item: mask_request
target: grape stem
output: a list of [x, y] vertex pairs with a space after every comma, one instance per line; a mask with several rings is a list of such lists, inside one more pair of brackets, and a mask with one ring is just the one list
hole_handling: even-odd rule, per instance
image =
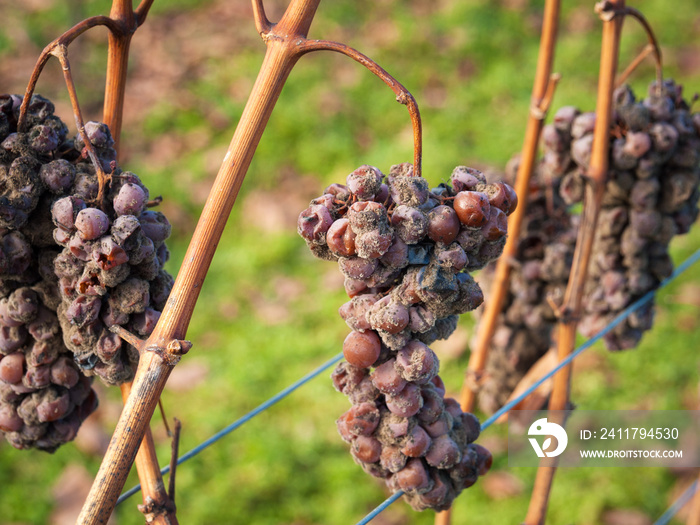
[[306, 40], [298, 46], [303, 54], [315, 51], [331, 51], [340, 53], [353, 59], [381, 79], [396, 95], [396, 100], [400, 103], [407, 106], [412, 123], [414, 142], [414, 166], [413, 175], [420, 178], [422, 169], [422, 124], [419, 109], [414, 97], [402, 84], [370, 58], [356, 50], [342, 43], [320, 40]]
[[[605, 3], [601, 16], [603, 23], [600, 68], [596, 109], [596, 118], [591, 158], [588, 170], [581, 224], [579, 231], [571, 270], [561, 310], [557, 342], [557, 361], [565, 359], [574, 349], [577, 321], [580, 316], [583, 294], [597, 223], [605, 188], [609, 163], [609, 146], [615, 79], [618, 64], [619, 48], [623, 19], [624, 0], [613, 0]], [[539, 466], [524, 525], [542, 525], [545, 520], [552, 483], [557, 466]], [[552, 392], [548, 408], [552, 411], [563, 411], [570, 407], [569, 402], [571, 375], [571, 366], [567, 365], [554, 375]], [[551, 414], [550, 419], [563, 425], [564, 421]]]
[[639, 22], [646, 33], [648, 40], [648, 44], [631, 63], [620, 76], [616, 82], [616, 86], [621, 85], [643, 60], [647, 56], [653, 52], [655, 61], [656, 73], [656, 89], [657, 95], [661, 96], [662, 92], [663, 78], [663, 67], [661, 50], [654, 32], [651, 26], [643, 14], [638, 10], [632, 7], [626, 6], [618, 8], [613, 7], [607, 2], [602, 2], [596, 5], [596, 10], [603, 21], [612, 16], [630, 16]]
[[84, 148], [92, 163], [97, 175], [99, 186], [99, 190], [95, 202], [102, 207], [107, 181], [107, 177], [97, 156], [93, 146], [86, 134], [81, 109], [79, 104], [70, 66], [67, 54], [67, 47], [61, 44], [57, 46], [52, 50], [51, 54], [57, 57], [61, 65], [74, 116], [77, 129], [82, 140], [85, 145]]
[[[143, 505], [138, 506], [140, 511], [146, 516], [147, 522], [160, 525], [177, 525], [178, 521], [175, 516], [175, 508], [173, 500], [165, 490], [155, 450], [155, 446], [150, 427], [147, 427], [136, 457], [135, 462], [143, 492]], [[131, 392], [132, 382], [120, 385], [123, 402], [125, 402]]]
[[176, 485], [175, 483], [179, 452], [179, 443], [182, 425], [180, 420], [174, 417], [174, 430], [172, 435], [169, 480], [168, 495], [173, 504], [175, 500], [175, 489]]
[[136, 348], [140, 355], [143, 351], [145, 342], [121, 326], [119, 325], [113, 325], [108, 329], [112, 332], [118, 335], [122, 339]]

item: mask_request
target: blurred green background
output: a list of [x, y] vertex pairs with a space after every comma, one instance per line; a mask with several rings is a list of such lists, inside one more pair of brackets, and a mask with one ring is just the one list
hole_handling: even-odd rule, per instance
[[[339, 270], [333, 264], [313, 259], [295, 230], [296, 214], [330, 182], [341, 182], [357, 166], [369, 163], [387, 171], [391, 164], [412, 160], [412, 135], [407, 112], [380, 81], [351, 60], [332, 54], [305, 56], [292, 73], [261, 142], [207, 277], [187, 336], [196, 345], [175, 370], [163, 398], [167, 414], [183, 421], [181, 450], [185, 452], [340, 351], [347, 328], [336, 312], [345, 299]], [[343, 41], [375, 59], [411, 91], [421, 107], [424, 129], [424, 174], [433, 185], [448, 178], [455, 164], [500, 168], [521, 146], [538, 48], [543, 1], [513, 0], [332, 0], [321, 3], [309, 37]], [[265, 53], [246, 0], [156, 0], [148, 19], [133, 39], [120, 164], [142, 176], [174, 225], [169, 270], [175, 274]], [[353, 524], [388, 496], [384, 488], [355, 465], [335, 430], [335, 419], [349, 406], [324, 374], [180, 468], [176, 479], [179, 522], [191, 524]], [[599, 344], [582, 356], [575, 366], [572, 399], [584, 409], [698, 409], [698, 341], [700, 337], [700, 267], [695, 267], [659, 295], [657, 324], [635, 351], [609, 355]], [[0, 445], [0, 524], [73, 523], [120, 411], [119, 393], [100, 386], [101, 408], [84, 426], [78, 439], [52, 455]], [[698, 474], [693, 469], [563, 469], [556, 475], [548, 522], [554, 524], [645, 524], [654, 521]], [[109, 13], [108, 1], [0, 0], [0, 92], [22, 93], [34, 63], [44, 45], [84, 17]], [[457, 499], [454, 524], [519, 523], [525, 516], [535, 470], [507, 467], [505, 429], [493, 426], [480, 439], [495, 454], [494, 470]], [[593, 110], [599, 57], [600, 23], [593, 13], [593, 2], [564, 1], [555, 69], [563, 75], [552, 107], [572, 104]], [[688, 95], [700, 89], [700, 4], [695, 0], [629, 2], [647, 15], [663, 47], [667, 75], [685, 84]], [[90, 119], [100, 119], [106, 48], [106, 32], [98, 27], [69, 48], [84, 114]], [[438, 347], [448, 391], [458, 393], [474, 322], [466, 315], [453, 339]], [[58, 65], [52, 61], [36, 89], [56, 102], [59, 116], [73, 124]], [[433, 512], [415, 513], [404, 503], [396, 503], [374, 521], [380, 524], [432, 524]], [[647, 42], [643, 33], [632, 20], [625, 27], [620, 64], [626, 65]], [[673, 242], [673, 258], [678, 263], [700, 246], [699, 230]], [[144, 522], [135, 505], [140, 496], [119, 507], [115, 519], [120, 525]], [[152, 421], [163, 465], [168, 461], [169, 443], [159, 414]], [[651, 62], [644, 62], [631, 81], [640, 95], [654, 76]], [[265, 1], [271, 20], [279, 19], [285, 1]], [[138, 482], [133, 472], [127, 486]]]

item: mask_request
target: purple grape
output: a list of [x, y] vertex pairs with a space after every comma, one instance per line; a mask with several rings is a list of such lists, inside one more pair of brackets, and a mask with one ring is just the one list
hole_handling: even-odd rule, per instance
[[27, 287], [22, 287], [14, 291], [8, 298], [6, 309], [7, 314], [10, 318], [19, 323], [28, 323], [35, 319], [38, 313], [39, 305], [37, 295], [34, 291]]
[[3, 326], [0, 325], [0, 353], [4, 354], [8, 354], [22, 347], [26, 342], [28, 335], [26, 328], [22, 325], [13, 327]]
[[481, 171], [465, 166], [457, 166], [452, 173], [450, 179], [455, 192], [467, 191], [471, 191], [475, 188], [477, 184], [486, 183], [486, 178]]
[[355, 247], [360, 258], [367, 259], [377, 259], [385, 255], [389, 250], [392, 245], [393, 240], [393, 236], [392, 232], [383, 233], [379, 230], [372, 230], [359, 233], [355, 239]]
[[409, 460], [404, 468], [395, 474], [396, 482], [401, 489], [409, 493], [423, 492], [428, 490], [431, 486], [431, 481], [421, 460], [417, 458], [414, 458]]
[[148, 196], [141, 186], [133, 183], [127, 183], [122, 185], [117, 196], [113, 199], [113, 204], [115, 212], [118, 216], [127, 215], [139, 216], [147, 203]]
[[396, 354], [396, 369], [407, 382], [418, 384], [425, 384], [431, 381], [438, 371], [439, 363], [438, 358], [428, 346], [418, 341], [413, 340]]
[[313, 243], [320, 243], [325, 241], [326, 232], [334, 222], [328, 210], [325, 206], [318, 205], [314, 205], [301, 212], [298, 219], [297, 228], [298, 233], [307, 241]]
[[391, 175], [389, 178], [389, 189], [393, 202], [399, 205], [405, 205], [413, 207], [417, 207], [422, 205], [428, 200], [429, 190], [428, 184], [426, 180], [420, 177], [416, 177], [408, 175]]
[[164, 214], [155, 211], [147, 210], [140, 215], [139, 218], [144, 235], [149, 238], [155, 243], [159, 243], [165, 241], [170, 236], [171, 230], [171, 226]]
[[427, 234], [429, 238], [436, 242], [446, 244], [450, 244], [455, 240], [460, 229], [460, 221], [454, 209], [445, 205], [441, 205], [432, 209], [428, 214], [428, 221]]
[[396, 394], [386, 396], [386, 404], [388, 409], [393, 413], [402, 417], [411, 417], [419, 412], [423, 403], [420, 387], [412, 383], [408, 383], [401, 391]]
[[593, 138], [593, 134], [587, 134], [580, 138], [573, 141], [571, 148], [571, 155], [573, 160], [579, 165], [587, 168], [590, 162], [592, 150]]
[[439, 469], [450, 469], [460, 462], [462, 455], [459, 446], [446, 434], [433, 439], [430, 447], [424, 458], [428, 464]]
[[400, 205], [395, 208], [391, 218], [391, 222], [399, 238], [409, 245], [418, 243], [426, 236], [428, 227], [428, 220], [425, 214], [418, 209], [403, 205]]
[[22, 380], [23, 385], [29, 388], [37, 389], [37, 390], [45, 388], [51, 384], [51, 367], [46, 365], [33, 366], [29, 365], [25, 374]]
[[369, 260], [358, 257], [348, 257], [350, 258], [341, 257], [338, 261], [340, 269], [346, 277], [353, 279], [360, 279], [360, 280], [369, 278], [378, 266], [378, 262], [375, 258]]
[[353, 194], [361, 201], [367, 201], [373, 199], [375, 195], [379, 192], [381, 183], [384, 175], [375, 167], [367, 165], [363, 165], [358, 168], [348, 175], [346, 183], [349, 191]]
[[123, 215], [116, 218], [113, 223], [110, 232], [115, 243], [127, 250], [131, 250], [135, 248], [139, 245], [140, 239], [141, 225], [137, 217], [130, 215]]
[[[104, 123], [92, 121], [85, 122], [84, 128], [86, 136], [93, 146], [100, 148], [110, 148], [115, 144], [108, 126]], [[76, 146], [80, 149], [84, 148], [84, 143], [82, 140], [82, 136], [79, 135], [76, 141]]]
[[105, 270], [109, 270], [125, 263], [129, 261], [129, 258], [124, 249], [115, 242], [112, 237], [104, 236], [95, 245], [94, 249], [91, 254], [92, 259], [96, 262], [100, 269]]
[[38, 153], [44, 155], [48, 155], [59, 146], [59, 138], [56, 132], [50, 127], [43, 125], [36, 125], [29, 130], [29, 143], [32, 149]]
[[558, 109], [553, 118], [553, 125], [560, 131], [569, 133], [573, 122], [580, 114], [580, 111], [575, 106], [565, 106]]
[[595, 117], [595, 113], [591, 112], [581, 113], [573, 119], [571, 126], [571, 134], [574, 139], [579, 139], [589, 134], [592, 134], [594, 130], [596, 118]]
[[109, 230], [109, 219], [104, 212], [96, 208], [85, 208], [80, 210], [75, 218], [75, 227], [81, 240], [86, 241], [94, 240], [103, 235]]
[[76, 172], [74, 166], [69, 162], [64, 159], [58, 159], [42, 165], [39, 174], [42, 181], [48, 189], [50, 191], [55, 194], [62, 194], [69, 190], [74, 181]]
[[146, 308], [143, 312], [132, 315], [131, 326], [133, 331], [142, 336], [147, 336], [152, 333], [160, 317], [161, 313], [153, 308]]
[[21, 352], [16, 352], [4, 356], [0, 361], [0, 380], [10, 384], [16, 384], [20, 382], [24, 374], [25, 366], [25, 355]]
[[356, 330], [366, 330], [372, 327], [367, 319], [367, 315], [371, 307], [380, 297], [376, 294], [365, 294], [353, 298], [339, 308], [339, 313], [351, 329]]
[[129, 278], [114, 289], [108, 299], [111, 308], [121, 312], [130, 314], [143, 312], [148, 306], [150, 299], [148, 282], [137, 278]]
[[384, 394], [394, 395], [399, 393], [407, 384], [395, 368], [395, 359], [391, 359], [376, 368], [371, 375], [372, 382], [377, 389]]

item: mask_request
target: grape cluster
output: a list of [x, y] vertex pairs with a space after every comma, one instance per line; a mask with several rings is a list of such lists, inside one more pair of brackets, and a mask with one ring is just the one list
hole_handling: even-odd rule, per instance
[[81, 140], [68, 138], [68, 129], [55, 114], [52, 102], [35, 94], [29, 102], [25, 131], [18, 132], [17, 123], [22, 96], [3, 94], [0, 98], [0, 431], [14, 447], [52, 450], [74, 438], [83, 420], [97, 407], [97, 398], [91, 387], [91, 375], [98, 374], [111, 384], [127, 380], [132, 374], [129, 359], [138, 359], [137, 354], [107, 329], [117, 323], [144, 336], [153, 325], [173, 281], [162, 269], [168, 251], [162, 243], [170, 230], [163, 215], [144, 209], [149, 194], [135, 175], [118, 169], [110, 130], [102, 123], [88, 122], [84, 127], [103, 169], [112, 176], [104, 202], [96, 203], [99, 188], [97, 175]]
[[350, 300], [338, 310], [352, 331], [343, 342], [345, 361], [332, 373], [335, 387], [350, 398], [352, 407], [336, 421], [342, 438], [351, 444], [352, 455], [365, 471], [384, 480], [394, 490], [403, 490], [410, 504], [417, 510], [449, 508], [455, 496], [489, 469], [492, 458], [486, 449], [472, 442], [479, 436], [480, 424], [472, 414], [463, 413], [457, 401], [444, 398], [445, 388], [439, 376], [439, 360], [428, 345], [453, 333], [459, 314], [476, 308], [484, 299], [480, 288], [467, 272], [484, 266], [502, 253], [507, 227], [507, 215], [515, 209], [518, 200], [512, 188], [502, 182], [489, 183], [479, 171], [464, 167], [455, 168], [450, 182], [429, 191], [426, 179], [414, 176], [411, 163], [393, 165], [386, 180], [377, 168], [365, 165], [350, 173], [345, 185], [332, 184], [299, 215], [298, 231], [316, 257], [338, 261]]
[[[558, 194], [561, 177], [543, 161], [535, 167], [528, 190], [528, 205], [522, 224], [516, 252], [510, 274], [510, 285], [505, 297], [489, 351], [479, 395], [480, 408], [491, 414], [504, 405], [519, 382], [536, 361], [549, 350], [557, 317], [551, 305], [561, 303], [573, 258], [578, 218], [569, 214], [568, 206]], [[491, 263], [483, 272], [480, 281], [487, 295], [495, 274], [495, 263]], [[506, 167], [506, 180], [514, 181], [520, 157], [515, 157]], [[543, 137], [555, 132], [552, 128], [560, 124], [564, 115], [557, 113], [553, 123], [544, 127]]]
[[[597, 333], [625, 308], [655, 287], [673, 272], [673, 264], [668, 252], [668, 244], [675, 235], [686, 233], [698, 216], [700, 169], [700, 113], [690, 113], [690, 105], [683, 99], [681, 86], [668, 79], [660, 87], [655, 82], [650, 85], [647, 97], [639, 101], [628, 86], [619, 87], [614, 94], [615, 116], [610, 147], [610, 168], [595, 240], [584, 302], [585, 314], [579, 326], [582, 333], [587, 336]], [[544, 141], [551, 158], [558, 151], [563, 164], [567, 158], [571, 161], [562, 180], [560, 191], [566, 201], [572, 203], [581, 199], [585, 182], [584, 175], [590, 161], [595, 113], [579, 113], [573, 107], [565, 111], [572, 117], [569, 126], [560, 126]], [[633, 348], [653, 323], [654, 305], [650, 302], [634, 313], [604, 338], [609, 350]]]
[[98, 208], [88, 206], [82, 198], [74, 194], [56, 200], [51, 209], [55, 242], [64, 248], [54, 260], [54, 269], [58, 278], [61, 303], [58, 309], [65, 345], [73, 352], [76, 363], [88, 375], [97, 374], [108, 384], [120, 384], [133, 378], [133, 365], [138, 361], [138, 351], [108, 329], [118, 324], [138, 336], [147, 337], [155, 327], [172, 285], [172, 279], [162, 267], [170, 255], [163, 241], [170, 235], [170, 225], [162, 213], [145, 209], [149, 192], [135, 174], [128, 172], [112, 173], [112, 182], [107, 197], [109, 208], [107, 213]]

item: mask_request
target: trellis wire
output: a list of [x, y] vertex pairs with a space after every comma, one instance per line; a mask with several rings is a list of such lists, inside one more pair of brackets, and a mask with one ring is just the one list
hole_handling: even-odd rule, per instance
[[667, 525], [670, 521], [685, 504], [689, 502], [695, 493], [698, 487], [698, 482], [697, 480], [686, 489], [683, 493], [658, 520], [654, 522], [654, 525]]
[[[252, 410], [197, 446], [178, 458], [177, 463], [178, 465], [190, 459], [208, 447], [232, 432], [256, 416], [272, 406], [315, 377], [342, 359], [343, 353], [341, 352], [304, 376]], [[118, 505], [122, 502], [141, 490], [141, 485], [139, 484], [125, 492], [118, 499], [116, 505]], [[170, 470], [169, 465], [161, 469], [161, 474], [167, 474]]]
[[[570, 362], [617, 326], [633, 312], [645, 304], [655, 296], [658, 291], [669, 284], [700, 259], [700, 248], [676, 268], [672, 275], [660, 283], [658, 288], [649, 292], [627, 308], [611, 321], [606, 327], [593, 337], [584, 343], [553, 369], [516, 398], [508, 403], [484, 422], [481, 426], [482, 431], [494, 423], [497, 419], [510, 410], [559, 370]], [[303, 377], [240, 418], [185, 454], [178, 458], [178, 465], [190, 459], [208, 447], [232, 432], [294, 391], [342, 359], [343, 355], [341, 352]], [[357, 525], [365, 525], [403, 495], [403, 491], [398, 491], [391, 496], [361, 520]], [[117, 505], [141, 490], [141, 486], [137, 485], [122, 494], [117, 501]], [[161, 469], [162, 474], [167, 474], [171, 468], [167, 466]], [[663, 515], [657, 523], [662, 524], [667, 522], [662, 521], [667, 514]]]
[[[640, 308], [654, 297], [658, 291], [665, 287], [700, 259], [700, 248], [677, 267], [671, 275], [659, 284], [658, 288], [647, 293], [620, 313], [604, 328], [570, 354], [553, 369], [532, 385], [518, 397], [510, 401], [484, 422], [481, 426], [482, 431], [489, 427], [500, 417], [509, 411], [529, 395], [543, 383], [584, 351], [589, 348], [623, 321], [632, 313]], [[355, 525], [365, 525], [385, 509], [392, 503], [398, 499], [397, 495], [404, 495], [401, 491], [396, 493], [382, 503]]]

